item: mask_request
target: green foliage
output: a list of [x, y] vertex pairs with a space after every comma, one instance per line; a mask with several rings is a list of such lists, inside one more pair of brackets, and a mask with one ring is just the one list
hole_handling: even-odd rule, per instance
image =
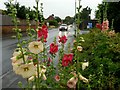
[[90, 20], [90, 16], [89, 16], [91, 13], [91, 9], [87, 6], [88, 7], [84, 8], [83, 9], [81, 12], [81, 18], [83, 21], [86, 20]]
[[58, 26], [58, 22], [55, 20], [49, 20], [48, 23], [49, 21], [49, 25], [54, 26]]
[[[76, 43], [74, 47], [75, 47], [80, 44], [80, 37], [83, 37], [85, 41], [86, 42], [82, 42], [81, 44], [83, 48], [83, 51], [81, 53], [77, 53], [79, 57], [78, 59], [80, 63], [81, 62], [86, 59], [88, 62], [89, 60], [89, 67], [83, 71], [82, 70], [82, 74], [89, 77], [90, 78], [90, 82], [89, 84], [92, 90], [93, 89], [103, 89], [101, 90], [110, 89], [116, 89], [120, 88], [119, 84], [120, 82], [120, 75], [119, 77], [120, 71], [120, 33], [116, 33], [114, 36], [110, 36], [109, 33], [110, 32], [101, 32], [100, 30], [94, 29], [95, 30], [91, 30], [90, 33], [83, 35], [78, 36], [77, 41], [78, 41], [77, 44]], [[84, 83], [83, 86], [85, 87]]]
[[[29, 14], [30, 20], [31, 20], [35, 19], [36, 15], [35, 17], [36, 13], [35, 9], [36, 11], [36, 7], [34, 7], [35, 10], [32, 10], [30, 7], [20, 6], [20, 4], [18, 3], [14, 4], [11, 4], [15, 9], [16, 7], [17, 13], [18, 14], [16, 14], [18, 18], [22, 19], [26, 19], [26, 14]], [[10, 14], [11, 13], [10, 8], [10, 3], [9, 2], [5, 2], [7, 3], [4, 3], [7, 9], [6, 12], [6, 14]], [[43, 11], [38, 11], [39, 15], [38, 13], [38, 18], [41, 23], [44, 19], [42, 14], [41, 16], [41, 12]], [[42, 8], [42, 7], [41, 6], [41, 8]]]
[[120, 6], [120, 2], [116, 2], [112, 3], [114, 2], [111, 2], [107, 3], [106, 7], [105, 4], [106, 3], [99, 4], [98, 6], [98, 10], [96, 12], [96, 17], [100, 22], [101, 24], [102, 22], [104, 17], [105, 9], [108, 10], [106, 12], [107, 16], [107, 20], [108, 19], [110, 24], [108, 25], [111, 26], [110, 28], [112, 28], [112, 21], [114, 20], [113, 25], [113, 27], [117, 33], [118, 32], [120, 31], [120, 24], [119, 26], [120, 22], [120, 11], [119, 10]]
[[74, 20], [75, 19], [69, 16], [66, 16], [63, 22], [69, 25], [69, 24], [73, 24]]
[[55, 19], [58, 23], [61, 22], [61, 18], [57, 16], [55, 16]]

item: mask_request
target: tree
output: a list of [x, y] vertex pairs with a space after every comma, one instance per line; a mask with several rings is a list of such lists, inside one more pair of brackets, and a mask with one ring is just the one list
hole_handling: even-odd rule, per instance
[[62, 21], [67, 24], [68, 24], [68, 25], [73, 23], [74, 22], [74, 18], [69, 16], [66, 16], [64, 20]]
[[[79, 16], [81, 23], [83, 21], [87, 21], [85, 20], [89, 21], [91, 19], [90, 16], [92, 8], [91, 10], [90, 7], [87, 6], [86, 8], [83, 8], [81, 12], [77, 13], [76, 14], [74, 17], [74, 18], [78, 18]], [[82, 7], [81, 5], [80, 9]]]
[[57, 16], [55, 16], [55, 19], [58, 23], [61, 22], [61, 18]]
[[[112, 22], [114, 19], [113, 26], [113, 27], [116, 32], [120, 32], [120, 9], [119, 11], [120, 6], [120, 2], [116, 2], [112, 3], [114, 2], [109, 2], [109, 4], [108, 2], [106, 6], [107, 10], [106, 12], [107, 14], [107, 18], [109, 21], [109, 26], [111, 26], [110, 29], [112, 26]], [[96, 17], [99, 21], [100, 19], [101, 24], [102, 22], [104, 17], [105, 9], [105, 4], [103, 1], [103, 3], [98, 5], [98, 10], [96, 10]]]
[[[17, 13], [17, 17], [21, 19], [26, 19], [26, 14], [29, 14], [30, 20], [36, 19], [35, 18], [36, 13], [34, 9], [33, 11], [29, 6], [28, 8], [24, 6], [20, 6], [20, 4], [18, 3], [12, 4], [14, 7], [15, 9], [16, 7]], [[11, 13], [10, 8], [10, 3], [8, 2], [3, 3], [6, 5], [7, 11], [6, 9], [6, 14], [7, 14]], [[42, 16], [40, 11], [38, 11], [39, 13], [38, 17], [40, 22], [42, 21], [40, 20], [44, 20], [43, 15]], [[36, 9], [36, 7], [33, 8]]]
[[91, 10], [87, 5], [87, 7], [82, 9], [81, 13], [81, 17], [82, 21], [88, 20], [89, 22], [90, 18]]

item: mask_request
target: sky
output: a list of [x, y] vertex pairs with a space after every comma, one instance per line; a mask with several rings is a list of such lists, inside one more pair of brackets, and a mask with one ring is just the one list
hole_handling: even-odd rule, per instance
[[[46, 19], [49, 15], [54, 14], [56, 16], [58, 16], [63, 19], [67, 16], [69, 16], [73, 17], [75, 14], [75, 0], [41, 0], [39, 1], [43, 3], [43, 14]], [[95, 13], [94, 13], [97, 8], [97, 5], [101, 3], [103, 1], [101, 0], [81, 0], [82, 9], [83, 8], [84, 8], [88, 6], [92, 9], [91, 16], [92, 20], [94, 17]], [[17, 1], [21, 4], [19, 5], [26, 5], [24, 6], [29, 7], [33, 8], [33, 6], [36, 6], [35, 1], [36, 0], [15, 0], [13, 1]], [[4, 1], [5, 2], [6, 2], [9, 0], [0, 0], [0, 9], [5, 9]], [[78, 4], [78, 0], [76, 0], [77, 2], [77, 6]]]

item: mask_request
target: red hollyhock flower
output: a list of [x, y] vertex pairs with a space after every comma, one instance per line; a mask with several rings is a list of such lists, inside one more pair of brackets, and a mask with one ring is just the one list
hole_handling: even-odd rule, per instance
[[62, 66], [68, 66], [69, 63], [72, 62], [73, 56], [72, 52], [71, 54], [64, 54], [62, 61]]
[[58, 49], [58, 45], [54, 43], [51, 43], [50, 46], [50, 53], [53, 54], [57, 53]]
[[51, 66], [50, 65], [52, 61], [53, 60], [49, 57], [47, 62], [47, 66]]
[[61, 37], [59, 35], [59, 44], [60, 42], [64, 44], [65, 44], [67, 40], [67, 37], [65, 35]]
[[96, 28], [103, 30], [102, 29], [102, 25], [98, 23], [96, 24]]
[[48, 36], [48, 29], [46, 25], [43, 25], [41, 29], [38, 30], [38, 38], [40, 41], [43, 37], [45, 43]]

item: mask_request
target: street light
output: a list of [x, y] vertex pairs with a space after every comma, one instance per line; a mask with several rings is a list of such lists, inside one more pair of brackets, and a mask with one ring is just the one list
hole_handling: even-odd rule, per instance
[[76, 0], [75, 1], [75, 21], [74, 23], [75, 27], [75, 37], [76, 35]]

